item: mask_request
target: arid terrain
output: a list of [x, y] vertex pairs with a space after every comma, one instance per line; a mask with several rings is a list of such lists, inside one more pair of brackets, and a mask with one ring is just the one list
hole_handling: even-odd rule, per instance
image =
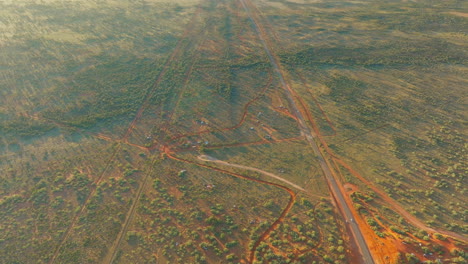
[[467, 194], [468, 2], [456, 0], [437, 1], [218, 0], [17, 0], [0, 2], [0, 263], [251, 263], [362, 264], [468, 263]]

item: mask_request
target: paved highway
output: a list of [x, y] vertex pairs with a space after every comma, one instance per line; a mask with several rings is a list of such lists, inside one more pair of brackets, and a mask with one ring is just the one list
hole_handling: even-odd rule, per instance
[[369, 264], [375, 264], [366, 242], [359, 227], [353, 219], [353, 216], [351, 210], [348, 205], [340, 188], [333, 175], [329, 165], [326, 161], [315, 139], [316, 135], [306, 124], [304, 116], [299, 110], [295, 101], [292, 90], [286, 82], [282, 72], [266, 41], [264, 36], [262, 33], [258, 23], [253, 17], [251, 12], [244, 0], [240, 0], [252, 23], [256, 32], [260, 39], [264, 49], [274, 70], [277, 74], [283, 88], [288, 96], [288, 100], [293, 110], [296, 114], [301, 132], [305, 137], [317, 157], [321, 167], [332, 193], [339, 205], [346, 222], [348, 223], [353, 234], [353, 236], [361, 252], [362, 259], [362, 263]]

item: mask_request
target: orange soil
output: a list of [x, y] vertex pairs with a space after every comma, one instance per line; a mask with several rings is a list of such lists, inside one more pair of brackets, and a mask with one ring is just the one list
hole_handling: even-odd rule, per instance
[[294, 204], [296, 199], [296, 193], [288, 187], [278, 184], [258, 179], [253, 178], [243, 175], [214, 167], [191, 161], [176, 157], [171, 152], [169, 148], [165, 147], [163, 152], [170, 158], [179, 161], [195, 165], [209, 169], [227, 174], [243, 179], [256, 182], [273, 186], [280, 188], [284, 190], [290, 194], [290, 198], [287, 205], [283, 210], [281, 214], [273, 224], [265, 231], [261, 234], [259, 238], [255, 243], [250, 252], [249, 259], [249, 263], [253, 263], [255, 260], [255, 252], [261, 242], [267, 239], [272, 231], [276, 229], [278, 225], [282, 222]]
[[[410, 223], [417, 227], [430, 233], [436, 232], [459, 239], [466, 242], [466, 238], [462, 235], [453, 232], [433, 229], [427, 226], [418, 219], [409, 213], [400, 205], [379, 189], [372, 183], [364, 178], [346, 163], [335, 155], [331, 149], [330, 149], [320, 133], [314, 119], [313, 120], [312, 115], [301, 98], [297, 96], [294, 97], [301, 103], [302, 109], [305, 113], [309, 122], [311, 123], [313, 129], [321, 143], [322, 146], [326, 154], [329, 154], [336, 168], [338, 168], [337, 163], [344, 167], [354, 176], [360, 180], [373, 190], [376, 193], [388, 204]], [[400, 243], [394, 240], [388, 241], [377, 243], [375, 242], [383, 239], [377, 236], [376, 236], [373, 230], [369, 228], [369, 225], [363, 221], [361, 217], [356, 217], [361, 221], [357, 221], [363, 232], [369, 245], [369, 249], [374, 253], [375, 261], [380, 260], [380, 263], [393, 263], [391, 257], [402, 250], [393, 245]], [[352, 206], [352, 202], [347, 195], [348, 204]], [[385, 245], [386, 251], [387, 254], [384, 253], [382, 245]], [[353, 210], [353, 215], [358, 216], [357, 212]], [[384, 125], [373, 130], [379, 129], [388, 125]], [[391, 258], [386, 258], [388, 255]], [[406, 252], [407, 250], [402, 251]]]
[[288, 109], [282, 108], [276, 108], [276, 107], [272, 109], [277, 112], [278, 112], [287, 116], [297, 121], [297, 117], [290, 113]]

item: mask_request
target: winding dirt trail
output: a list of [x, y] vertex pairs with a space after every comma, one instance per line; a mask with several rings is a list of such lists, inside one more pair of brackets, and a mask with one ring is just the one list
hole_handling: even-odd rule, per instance
[[[169, 148], [165, 147], [163, 150], [167, 157], [171, 158], [171, 159], [195, 165], [201, 167], [220, 172], [226, 174], [228, 174], [241, 179], [252, 181], [259, 183], [277, 187], [282, 189], [289, 193], [290, 198], [286, 207], [285, 207], [280, 215], [272, 225], [265, 231], [261, 234], [259, 238], [254, 244], [249, 255], [249, 263], [253, 263], [255, 260], [255, 252], [261, 242], [268, 238], [271, 232], [274, 231], [283, 220], [290, 211], [296, 200], [296, 193], [291, 189], [285, 186], [279, 184], [266, 181], [250, 177], [240, 174], [228, 171], [207, 165], [184, 159], [174, 156], [171, 152]], [[216, 159], [206, 156], [204, 161], [211, 161], [215, 162]]]
[[[290, 199], [286, 207], [282, 212], [280, 216], [267, 230], [263, 232], [259, 239], [255, 242], [254, 246], [253, 246], [249, 256], [249, 261], [250, 263], [254, 263], [255, 259], [255, 253], [258, 247], [262, 241], [264, 241], [269, 238], [271, 232], [275, 230], [278, 226], [284, 219], [291, 209], [295, 202], [296, 198], [296, 194], [290, 189], [286, 187], [283, 186], [279, 188], [281, 188], [287, 191], [290, 195]], [[281, 186], [280, 184], [278, 187]]]

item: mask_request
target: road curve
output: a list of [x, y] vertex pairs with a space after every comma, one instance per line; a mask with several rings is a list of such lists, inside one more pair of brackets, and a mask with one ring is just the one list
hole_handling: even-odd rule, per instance
[[258, 172], [265, 175], [283, 182], [301, 191], [305, 191], [303, 188], [298, 185], [291, 182], [281, 177], [266, 171], [256, 168], [242, 165], [230, 163], [216, 159], [216, 158], [206, 155], [201, 155], [197, 158], [203, 161], [212, 162], [214, 162], [228, 166], [244, 169], [253, 171]]
[[[196, 165], [202, 167], [216, 171], [234, 176], [234, 177], [259, 183], [277, 187], [284, 190], [288, 192], [290, 196], [287, 206], [283, 210], [280, 215], [272, 225], [268, 229], [264, 231], [256, 241], [250, 251], [249, 258], [249, 263], [252, 264], [255, 260], [255, 253], [261, 242], [268, 238], [270, 233], [277, 228], [289, 212], [295, 203], [296, 198], [296, 194], [293, 190], [288, 187], [273, 182], [269, 182], [264, 180], [253, 178], [240, 174], [233, 172], [227, 171], [222, 169], [191, 161], [180, 158], [172, 155], [168, 148], [164, 148], [164, 152], [169, 158], [183, 162]], [[216, 161], [216, 159], [211, 157], [206, 156], [206, 161]]]
[[367, 264], [373, 264], [375, 263], [359, 226], [353, 220], [353, 214], [344, 197], [344, 195], [338, 185], [333, 175], [330, 166], [326, 161], [315, 139], [316, 135], [306, 124], [305, 119], [298, 107], [294, 99], [294, 92], [286, 82], [282, 72], [277, 61], [273, 55], [262, 31], [261, 25], [254, 18], [246, 2], [247, 0], [239, 0], [249, 17], [267, 55], [271, 65], [277, 74], [283, 88], [286, 92], [290, 105], [297, 117], [299, 128], [317, 157], [330, 189], [338, 204], [344, 217], [346, 222], [348, 222], [354, 238], [362, 254], [362, 263]]

